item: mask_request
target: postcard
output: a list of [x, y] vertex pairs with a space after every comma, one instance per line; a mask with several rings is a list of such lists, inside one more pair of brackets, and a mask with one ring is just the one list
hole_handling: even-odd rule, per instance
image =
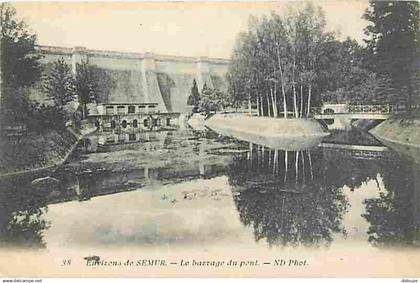
[[420, 92], [419, 1], [323, 0], [319, 1], [91, 2], [1, 2], [0, 7], [1, 31], [0, 122], [0, 276], [4, 278], [164, 278], [172, 277], [287, 278], [397, 278], [409, 280], [420, 277]]

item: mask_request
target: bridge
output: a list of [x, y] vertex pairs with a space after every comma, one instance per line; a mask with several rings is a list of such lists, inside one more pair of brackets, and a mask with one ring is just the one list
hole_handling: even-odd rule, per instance
[[405, 112], [405, 106], [403, 105], [378, 104], [374, 105], [360, 105], [338, 104], [325, 104], [321, 107], [315, 107], [311, 108], [311, 113], [315, 119], [335, 119], [339, 118], [348, 119], [361, 119], [380, 120], [384, 120], [388, 119], [391, 115]]
[[329, 130], [336, 129], [350, 129], [353, 120], [376, 120], [378, 121], [385, 120], [391, 117], [392, 115], [405, 112], [405, 105], [377, 104], [368, 105], [360, 104], [356, 105], [352, 104], [325, 104], [321, 107], [315, 107], [311, 108], [311, 113], [312, 117], [318, 120], [323, 120], [327, 125]]

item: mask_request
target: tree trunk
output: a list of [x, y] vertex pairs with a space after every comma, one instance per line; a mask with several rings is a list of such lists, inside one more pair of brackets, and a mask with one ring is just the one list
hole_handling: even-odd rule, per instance
[[295, 118], [298, 118], [299, 116], [297, 105], [297, 99], [296, 90], [294, 82], [293, 83], [293, 87], [292, 85], [293, 92], [293, 96], [294, 110], [294, 114]]
[[289, 118], [287, 116], [288, 112], [287, 105], [286, 95], [284, 91], [284, 88], [282, 87], [283, 100], [283, 104], [284, 118], [288, 119], [286, 118]]
[[251, 101], [251, 96], [249, 92], [248, 93], [248, 111], [250, 116], [252, 116], [252, 112]]
[[264, 116], [263, 99], [262, 95], [261, 97], [260, 95], [260, 104], [261, 112], [261, 116]]
[[303, 99], [303, 86], [301, 83], [300, 88], [300, 117], [303, 117], [303, 104], [304, 106]]
[[277, 88], [275, 84], [274, 87], [274, 101], [275, 109], [274, 107], [275, 111], [275, 117], [278, 117], [278, 112], [277, 97]]
[[295, 80], [296, 59], [296, 44], [293, 51], [293, 65], [292, 78], [292, 82], [293, 96], [294, 108], [295, 118], [299, 118], [299, 115], [297, 105], [296, 85]]
[[259, 97], [257, 93], [256, 101], [257, 103], [257, 110], [258, 116], [261, 116], [260, 109]]
[[274, 117], [278, 116], [276, 115], [275, 102], [274, 97], [273, 90], [274, 89], [270, 88], [271, 96], [271, 102], [273, 117]]
[[267, 116], [270, 117], [270, 112], [271, 108], [270, 110], [271, 107], [269, 95], [267, 93], [266, 97], [267, 103]]
[[308, 103], [307, 112], [307, 116], [308, 118], [310, 114], [311, 100], [311, 84], [309, 84], [308, 91]]
[[279, 69], [280, 75], [281, 85], [281, 89], [283, 97], [283, 104], [284, 118], [288, 119], [287, 118], [287, 102], [285, 90], [284, 85], [283, 74], [281, 66], [280, 56], [279, 52], [279, 48], [277, 45], [277, 56]]

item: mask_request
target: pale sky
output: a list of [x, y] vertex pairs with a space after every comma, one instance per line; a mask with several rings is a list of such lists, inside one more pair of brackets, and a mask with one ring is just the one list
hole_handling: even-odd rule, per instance
[[[13, 5], [16, 9], [19, 17], [24, 19], [38, 36], [38, 43], [42, 45], [50, 45], [67, 47], [82, 46], [93, 49], [139, 52], [152, 52], [156, 54], [229, 58], [237, 35], [241, 31], [246, 30], [249, 16], [267, 14], [274, 10], [282, 14], [288, 1], [262, 2], [219, 2], [61, 2], [14, 2]], [[327, 20], [327, 29], [341, 32], [342, 37], [350, 36], [360, 42], [363, 37], [363, 29], [367, 24], [361, 17], [368, 4], [367, 0], [323, 0], [314, 2], [324, 8]]]

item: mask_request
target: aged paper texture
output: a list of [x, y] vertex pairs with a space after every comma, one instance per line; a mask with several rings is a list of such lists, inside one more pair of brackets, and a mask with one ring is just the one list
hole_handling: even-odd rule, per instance
[[0, 277], [85, 277], [386, 277], [415, 278], [420, 276], [420, 185], [419, 2], [399, 1], [326, 0], [322, 1], [114, 2], [1, 2], [0, 187]]

